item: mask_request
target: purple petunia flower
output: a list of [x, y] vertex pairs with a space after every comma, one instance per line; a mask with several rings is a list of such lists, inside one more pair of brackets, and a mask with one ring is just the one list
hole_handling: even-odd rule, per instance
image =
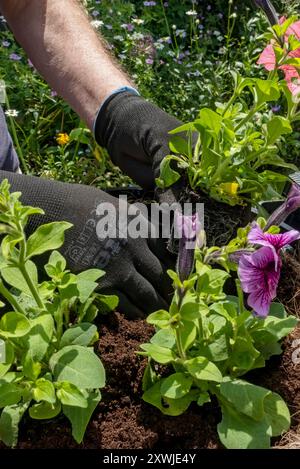
[[153, 65], [154, 61], [153, 59], [149, 58], [147, 58], [145, 62], [149, 65]]
[[15, 53], [11, 53], [13, 54], [10, 54], [9, 58], [12, 60], [16, 61], [20, 61], [22, 58], [21, 56]]
[[151, 0], [149, 1], [144, 1], [143, 4], [144, 6], [149, 7], [156, 6], [156, 1]]
[[264, 232], [256, 223], [248, 234], [248, 240], [251, 244], [256, 245], [264, 246], [269, 248], [272, 250], [275, 264], [276, 268], [279, 261], [279, 254], [281, 249], [287, 245], [300, 238], [300, 232], [296, 230], [291, 230], [287, 232], [280, 234], [273, 234]]
[[5, 40], [2, 41], [2, 46], [5, 47], [9, 47], [11, 44], [9, 41]]
[[238, 273], [241, 283], [243, 291], [249, 294], [247, 302], [257, 315], [264, 317], [268, 314], [269, 308], [271, 303], [276, 296], [277, 286], [279, 281], [282, 262], [279, 254], [282, 248], [294, 241], [300, 238], [300, 232], [294, 230], [281, 234], [273, 234], [264, 232], [256, 223], [248, 234], [248, 240], [250, 244], [263, 246], [251, 255], [241, 255], [239, 262]]
[[248, 304], [258, 316], [265, 317], [267, 316], [271, 303], [276, 296], [282, 262], [279, 257], [276, 268], [273, 251], [270, 247], [264, 246], [251, 255], [243, 255], [239, 262], [238, 273], [241, 283], [243, 291], [249, 294], [247, 301]]

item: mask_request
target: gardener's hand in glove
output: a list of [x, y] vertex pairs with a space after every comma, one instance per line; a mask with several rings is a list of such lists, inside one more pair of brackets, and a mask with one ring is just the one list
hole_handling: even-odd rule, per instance
[[[29, 176], [21, 175], [0, 171], [0, 181], [7, 178], [11, 185], [11, 191], [18, 191], [22, 192], [21, 200], [24, 204], [39, 207], [44, 210], [45, 216], [33, 216], [28, 226], [28, 234], [32, 233], [39, 225], [55, 221], [67, 221], [73, 224], [72, 228], [66, 232], [65, 243], [61, 250], [67, 261], [68, 267], [75, 273], [91, 268], [99, 268], [105, 270], [106, 274], [100, 282], [100, 290], [106, 293], [113, 293], [118, 295], [120, 300], [119, 309], [131, 317], [141, 317], [148, 313], [167, 307], [165, 287], [167, 283], [165, 271], [166, 266], [161, 262], [161, 242], [157, 239], [133, 239], [129, 237], [122, 239], [117, 229], [117, 235], [113, 235], [114, 219], [108, 224], [110, 233], [106, 239], [98, 239], [103, 231], [99, 229], [100, 214], [104, 216], [109, 212], [105, 212], [116, 207], [118, 216], [118, 200], [102, 191], [95, 188], [82, 185], [62, 183]], [[144, 218], [146, 227], [148, 222]]]
[[[160, 171], [160, 164], [164, 157], [170, 153], [169, 146], [170, 136], [168, 132], [180, 126], [181, 122], [166, 113], [158, 107], [139, 96], [127, 91], [123, 91], [109, 97], [102, 106], [96, 120], [95, 127], [95, 136], [99, 144], [107, 149], [113, 162], [117, 165], [136, 182], [144, 188], [153, 188], [155, 184], [155, 178], [159, 177]], [[176, 197], [169, 202], [175, 202]]]

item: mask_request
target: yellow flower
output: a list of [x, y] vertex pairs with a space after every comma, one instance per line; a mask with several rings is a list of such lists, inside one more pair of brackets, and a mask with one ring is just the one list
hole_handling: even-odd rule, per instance
[[237, 191], [239, 187], [239, 184], [235, 182], [227, 182], [229, 183], [224, 183], [220, 184], [220, 187], [222, 191], [232, 196], [236, 196], [237, 195]]
[[59, 133], [57, 137], [56, 138], [57, 143], [62, 146], [67, 145], [65, 144], [69, 143], [70, 139], [69, 135], [66, 133]]

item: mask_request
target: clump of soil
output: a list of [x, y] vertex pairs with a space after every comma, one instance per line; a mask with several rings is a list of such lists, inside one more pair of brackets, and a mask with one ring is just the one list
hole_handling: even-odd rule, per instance
[[277, 295], [278, 299], [284, 304], [286, 308], [289, 313], [296, 316], [300, 318], [300, 251], [300, 247], [298, 244], [295, 249], [291, 253], [287, 252], [283, 255], [283, 262], [280, 281], [278, 288]]
[[[102, 449], [178, 449], [221, 448], [216, 429], [221, 417], [218, 407], [214, 403], [208, 404], [201, 408], [193, 404], [186, 413], [178, 417], [163, 416], [158, 410], [142, 401], [142, 392], [141, 388], [143, 372], [147, 361], [136, 354], [140, 344], [149, 340], [153, 334], [153, 328], [142, 320], [128, 321], [118, 312], [102, 317], [100, 327], [100, 337], [98, 349], [107, 373], [107, 385], [102, 393], [103, 398], [96, 410], [88, 427], [83, 444], [77, 446], [71, 435], [70, 423], [62, 416], [53, 421], [34, 421], [25, 416], [20, 428], [19, 448], [79, 448]], [[282, 437], [273, 441], [274, 446], [281, 448], [300, 448], [300, 362], [300, 351], [297, 359], [296, 340], [300, 339], [300, 325], [283, 341], [283, 354], [270, 360], [266, 368], [251, 373], [247, 378], [252, 382], [264, 386], [280, 394], [286, 400], [292, 415], [292, 429]], [[300, 317], [300, 265], [295, 257], [288, 253], [284, 258], [282, 279], [277, 297], [286, 305], [290, 313]]]

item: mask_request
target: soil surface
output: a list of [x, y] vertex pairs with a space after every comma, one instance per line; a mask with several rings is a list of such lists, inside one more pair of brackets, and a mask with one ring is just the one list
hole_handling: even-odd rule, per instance
[[[98, 349], [107, 373], [107, 385], [102, 394], [103, 398], [95, 412], [89, 425], [83, 444], [77, 445], [72, 438], [69, 422], [62, 416], [53, 421], [34, 421], [25, 416], [20, 429], [19, 448], [81, 448], [104, 449], [175, 449], [220, 448], [216, 427], [221, 417], [216, 405], [208, 404], [201, 408], [192, 405], [184, 415], [177, 417], [164, 416], [157, 410], [141, 400], [141, 383], [146, 360], [136, 354], [140, 344], [149, 340], [154, 330], [142, 320], [129, 321], [117, 312], [102, 318], [100, 326], [100, 337]], [[279, 393], [288, 403], [292, 416], [292, 429], [282, 437], [273, 441], [274, 446], [282, 448], [300, 448], [300, 351], [297, 355], [298, 346], [295, 342], [300, 336], [300, 325], [283, 342], [283, 356], [272, 358], [265, 369], [252, 372], [247, 378], [253, 382], [269, 388]], [[283, 273], [278, 295], [279, 299], [284, 302], [290, 313], [300, 317], [300, 265], [292, 255], [286, 254], [284, 261]], [[292, 353], [299, 363], [295, 365], [292, 360]]]

